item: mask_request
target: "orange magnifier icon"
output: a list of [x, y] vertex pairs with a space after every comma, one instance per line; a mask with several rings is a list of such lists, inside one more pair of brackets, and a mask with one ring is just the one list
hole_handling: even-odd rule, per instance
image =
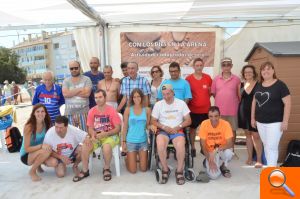
[[294, 197], [295, 195], [295, 193], [285, 184], [286, 180], [286, 177], [284, 173], [279, 169], [274, 169], [269, 175], [268, 179], [270, 184], [274, 187], [278, 188], [282, 187], [288, 192], [291, 197]]

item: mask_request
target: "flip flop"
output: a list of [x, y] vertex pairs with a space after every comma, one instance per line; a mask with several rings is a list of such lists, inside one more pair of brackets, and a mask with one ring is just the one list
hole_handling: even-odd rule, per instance
[[263, 164], [258, 162], [256, 162], [254, 166], [256, 168], [262, 168], [263, 166]]

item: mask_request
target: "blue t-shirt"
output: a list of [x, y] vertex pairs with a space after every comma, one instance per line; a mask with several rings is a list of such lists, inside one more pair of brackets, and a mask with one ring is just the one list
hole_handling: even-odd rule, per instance
[[[36, 137], [34, 141], [33, 134], [31, 134], [30, 141], [30, 146], [35, 146], [43, 143], [46, 133], [46, 128], [44, 127], [42, 131], [43, 132], [38, 132], [36, 133]], [[20, 151], [20, 155], [21, 157], [25, 155], [27, 152], [25, 150], [24, 144], [24, 140], [23, 138], [22, 145]]]
[[92, 82], [92, 86], [93, 84], [91, 95], [89, 97], [89, 108], [91, 108], [95, 106], [96, 104], [94, 97], [94, 93], [97, 89], [97, 85], [100, 80], [104, 79], [104, 74], [102, 72], [98, 72], [98, 74], [96, 75], [94, 75], [90, 72], [92, 71], [88, 71], [83, 74], [84, 75], [88, 77], [89, 77]]
[[44, 104], [50, 116], [52, 122], [54, 122], [56, 117], [60, 115], [61, 115], [60, 112], [59, 107], [64, 104], [65, 104], [65, 100], [63, 94], [62, 95], [62, 90], [60, 86], [56, 84], [54, 84], [50, 91], [47, 90], [45, 84], [41, 84], [43, 85], [39, 85], [36, 89], [35, 94], [33, 98], [32, 104], [34, 105], [38, 103]]
[[162, 93], [161, 87], [165, 84], [171, 84], [173, 88], [175, 94], [175, 98], [182, 100], [189, 99], [193, 98], [192, 97], [191, 89], [189, 83], [185, 80], [181, 78], [180, 78], [176, 80], [168, 79], [161, 83], [161, 85], [158, 91], [158, 93], [157, 97], [160, 101], [163, 98]]
[[126, 137], [126, 141], [132, 143], [142, 143], [146, 141], [147, 141], [146, 127], [147, 125], [147, 117], [146, 108], [144, 108], [142, 109], [142, 113], [139, 115], [135, 115], [133, 108], [134, 107], [130, 107], [130, 110], [128, 122], [128, 132]]

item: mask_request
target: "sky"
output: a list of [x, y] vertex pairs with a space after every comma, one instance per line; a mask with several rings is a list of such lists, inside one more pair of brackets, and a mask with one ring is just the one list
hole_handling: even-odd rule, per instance
[[[3, 46], [9, 48], [13, 47], [13, 43], [17, 44], [23, 41], [23, 38], [27, 39], [28, 38], [28, 34], [32, 34], [32, 37], [35, 37], [35, 35], [41, 36], [41, 32], [44, 30], [44, 31], [56, 33], [65, 31], [65, 28], [50, 28], [52, 29], [38, 29], [18, 30], [12, 30], [0, 31], [0, 46]], [[225, 29], [225, 33], [224, 38], [227, 39], [231, 36], [239, 32], [246, 23], [247, 22], [215, 22], [213, 23], [205, 23], [211, 25], [215, 25], [226, 28]], [[71, 31], [71, 28], [67, 29]]]

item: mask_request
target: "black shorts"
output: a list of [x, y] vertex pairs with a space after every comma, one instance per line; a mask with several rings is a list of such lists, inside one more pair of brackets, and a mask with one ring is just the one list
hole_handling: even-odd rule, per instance
[[202, 122], [203, 121], [207, 119], [208, 119], [208, 114], [204, 113], [206, 114], [201, 114], [193, 113], [191, 112], [190, 114], [192, 122], [192, 125], [191, 123], [190, 128], [196, 129]]
[[24, 154], [26, 155], [21, 156], [21, 158], [20, 158], [23, 164], [28, 165], [28, 153]]

